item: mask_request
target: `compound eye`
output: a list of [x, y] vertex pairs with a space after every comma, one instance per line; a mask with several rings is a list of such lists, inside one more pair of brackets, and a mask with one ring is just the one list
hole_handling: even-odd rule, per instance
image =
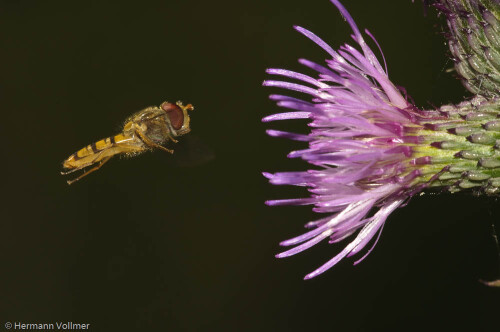
[[181, 129], [184, 122], [184, 116], [183, 111], [178, 105], [166, 102], [161, 105], [161, 107], [166, 113], [169, 119], [172, 126], [175, 130], [177, 130]]

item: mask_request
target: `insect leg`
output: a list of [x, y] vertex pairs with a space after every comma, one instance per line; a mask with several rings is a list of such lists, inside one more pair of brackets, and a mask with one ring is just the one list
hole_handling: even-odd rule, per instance
[[137, 128], [135, 132], [147, 146], [152, 147], [158, 148], [163, 150], [169, 153], [173, 154], [174, 152], [174, 150], [168, 149], [163, 146], [158, 144], [154, 142], [145, 135], [144, 134], [143, 132], [138, 129]]
[[172, 142], [177, 143], [178, 143], [178, 140], [174, 139], [170, 134], [171, 133], [167, 132], [167, 136]]
[[68, 171], [61, 171], [60, 173], [61, 175], [65, 175], [70, 174], [81, 169], [80, 167], [75, 167], [77, 168], [74, 168]]
[[[99, 162], [99, 164], [98, 165], [92, 168], [76, 178], [72, 180], [68, 180], [67, 182], [69, 186], [70, 185], [75, 182], [79, 180], [89, 174], [97, 170], [113, 156], [109, 156], [104, 158]], [[69, 171], [70, 173], [72, 172], [70, 171]]]
[[162, 127], [161, 130], [162, 134], [167, 137], [168, 137], [168, 139], [174, 143], [178, 143], [178, 140], [177, 140], [171, 135], [169, 130], [165, 127]]
[[[95, 163], [95, 161], [91, 161], [91, 162], [86, 163], [79, 166], [71, 169], [67, 171], [61, 171], [60, 173], [63, 175], [71, 174], [72, 173], [85, 168], [89, 166], [90, 166]], [[97, 157], [100, 155], [98, 154], [95, 156]]]

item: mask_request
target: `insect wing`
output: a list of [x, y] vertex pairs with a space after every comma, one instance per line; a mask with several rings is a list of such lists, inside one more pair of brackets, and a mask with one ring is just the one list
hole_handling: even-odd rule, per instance
[[204, 142], [201, 138], [191, 134], [182, 137], [177, 144], [171, 146], [173, 147], [175, 152], [171, 158], [167, 158], [172, 165], [180, 167], [194, 167], [205, 164], [215, 159], [215, 154], [208, 144]]

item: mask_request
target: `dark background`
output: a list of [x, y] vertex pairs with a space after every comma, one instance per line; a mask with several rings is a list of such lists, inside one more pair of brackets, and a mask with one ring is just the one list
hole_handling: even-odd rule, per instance
[[[357, 267], [348, 258], [323, 275], [306, 282], [301, 278], [337, 253], [343, 246], [323, 243], [293, 258], [278, 260], [279, 242], [303, 232], [302, 225], [315, 217], [308, 207], [266, 207], [263, 200], [305, 196], [303, 189], [270, 186], [261, 175], [262, 171], [304, 170], [307, 164], [285, 158], [287, 152], [302, 145], [265, 136], [265, 128], [306, 131], [305, 122], [261, 124], [261, 117], [279, 111], [266, 96], [279, 90], [261, 87], [267, 67], [279, 67], [312, 73], [295, 62], [301, 56], [321, 63], [327, 54], [291, 28], [295, 23], [312, 30], [336, 48], [349, 39], [350, 29], [330, 1], [260, 0], [246, 2], [193, 0], [128, 2], [2, 0], [0, 10], [1, 189], [0, 256], [0, 322], [42, 322], [70, 321], [91, 324], [91, 331], [188, 331], [203, 330], [282, 331], [324, 329], [339, 331], [446, 330], [497, 330], [500, 290], [485, 287], [477, 280], [500, 278], [498, 255], [491, 234], [492, 221], [499, 227], [500, 207], [496, 199], [464, 194], [415, 197], [408, 206], [393, 213], [374, 252]], [[369, 28], [384, 50], [392, 81], [405, 87], [420, 108], [460, 101], [468, 94], [446, 69], [453, 66], [447, 58], [441, 22], [432, 11], [426, 18], [421, 2], [350, 0], [343, 1], [361, 28]], [[211, 162], [180, 168], [161, 150], [134, 158], [115, 158], [102, 169], [70, 187], [59, 173], [62, 160], [87, 144], [118, 132], [123, 120], [133, 112], [166, 100], [193, 103], [192, 134], [216, 154]]]

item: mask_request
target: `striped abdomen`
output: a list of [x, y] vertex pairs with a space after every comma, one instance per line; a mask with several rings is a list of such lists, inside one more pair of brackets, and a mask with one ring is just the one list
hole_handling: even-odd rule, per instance
[[126, 136], [122, 134], [117, 135], [100, 140], [85, 147], [76, 152], [63, 162], [63, 167], [71, 169], [78, 168], [83, 168], [100, 161], [104, 158], [120, 153], [133, 150], [135, 138], [130, 136]]

